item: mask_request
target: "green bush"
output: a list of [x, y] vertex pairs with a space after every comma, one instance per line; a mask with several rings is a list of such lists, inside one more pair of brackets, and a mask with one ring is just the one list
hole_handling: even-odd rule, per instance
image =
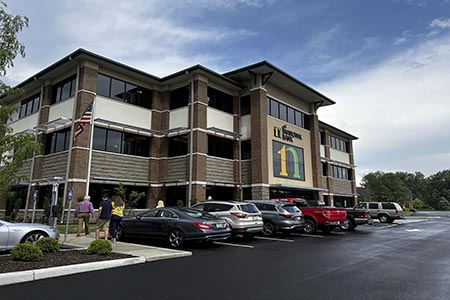
[[112, 251], [112, 247], [109, 241], [105, 240], [101, 239], [103, 240], [96, 240], [90, 243], [89, 248], [88, 246], [87, 253], [89, 254], [106, 255], [110, 255]]
[[60, 248], [59, 241], [54, 238], [48, 237], [44, 237], [36, 242], [35, 245], [39, 247], [43, 253], [49, 253], [58, 252]]
[[13, 257], [13, 260], [22, 261], [39, 261], [43, 259], [43, 253], [41, 249], [37, 246], [33, 244], [29, 243], [22, 243], [17, 245], [13, 248], [11, 252], [11, 256]]

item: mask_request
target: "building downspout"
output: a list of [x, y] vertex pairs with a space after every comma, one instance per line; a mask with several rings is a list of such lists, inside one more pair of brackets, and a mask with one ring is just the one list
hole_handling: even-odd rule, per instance
[[[31, 197], [31, 193], [33, 184], [32, 183], [34, 170], [35, 160], [35, 154], [33, 154], [31, 165], [30, 176], [30, 182], [28, 186], [27, 196], [25, 205], [24, 218], [24, 222], [26, 222], [27, 218], [29, 204], [29, 200]], [[42, 84], [41, 86], [40, 99], [43, 99], [44, 93], [44, 85]], [[39, 115], [38, 124], [40, 121], [40, 117], [42, 104], [42, 100], [40, 100]], [[35, 140], [36, 144], [38, 141], [38, 133], [36, 130]]]
[[192, 75], [188, 73], [188, 70], [187, 72], [189, 77], [190, 77], [190, 95], [191, 100], [190, 119], [190, 125], [189, 123], [190, 128], [189, 149], [189, 179], [187, 203], [187, 207], [191, 207], [192, 193], [192, 189], [193, 167], [193, 141], [194, 133], [193, 135], [194, 121], [194, 79]]
[[63, 207], [61, 217], [61, 224], [65, 223], [64, 222], [64, 214], [65, 210], [64, 210], [67, 199], [68, 183], [69, 185], [70, 167], [72, 153], [74, 129], [76, 112], [76, 107], [78, 95], [80, 74], [80, 64], [74, 60], [70, 57], [69, 56], [69, 60], [74, 62], [77, 66], [77, 70], [75, 94], [73, 105], [72, 119], [71, 126], [71, 136], [69, 144], [69, 149], [67, 163], [66, 168], [65, 183], [64, 187], [62, 207]]

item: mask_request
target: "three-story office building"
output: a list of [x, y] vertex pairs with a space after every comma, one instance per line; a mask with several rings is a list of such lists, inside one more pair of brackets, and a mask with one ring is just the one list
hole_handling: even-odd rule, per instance
[[[59, 194], [66, 203], [68, 187], [74, 190], [74, 199], [89, 193], [95, 205], [100, 201], [102, 192], [112, 192], [120, 183], [129, 191], [145, 193], [138, 207], [153, 207], [158, 200], [164, 200], [167, 205], [188, 204], [205, 200], [209, 195], [215, 199], [267, 199], [284, 196], [323, 200], [330, 204], [351, 206], [356, 200], [355, 169], [352, 142], [357, 138], [332, 126], [319, 121], [318, 112], [321, 107], [336, 103], [280, 69], [265, 61], [223, 74], [218, 73], [199, 65], [192, 67], [162, 78], [157, 77], [82, 49], [79, 49], [18, 85], [26, 91], [22, 97], [6, 97], [1, 100], [18, 108], [9, 125], [13, 130], [13, 134], [26, 131], [36, 135], [36, 140], [42, 144], [41, 152], [25, 163], [21, 172], [27, 179], [13, 186], [13, 191], [26, 201], [21, 206], [30, 208], [34, 189], [38, 191], [38, 208], [50, 197], [52, 183], [59, 182]], [[93, 123], [84, 126], [84, 130], [74, 139], [76, 124], [90, 103], [93, 103], [92, 115]]]

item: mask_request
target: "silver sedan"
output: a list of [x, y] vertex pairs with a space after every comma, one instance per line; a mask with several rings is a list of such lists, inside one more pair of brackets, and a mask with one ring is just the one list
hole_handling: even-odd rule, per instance
[[16, 244], [21, 243], [28, 242], [33, 243], [40, 239], [44, 237], [51, 237], [59, 240], [59, 232], [55, 229], [49, 226], [40, 224], [24, 223], [12, 223], [0, 220], [0, 251], [11, 250]]

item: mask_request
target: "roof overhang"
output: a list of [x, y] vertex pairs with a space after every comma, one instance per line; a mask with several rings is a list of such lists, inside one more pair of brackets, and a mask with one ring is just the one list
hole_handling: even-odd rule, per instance
[[306, 102], [315, 104], [317, 108], [321, 106], [333, 105], [335, 102], [297, 79], [275, 66], [266, 61], [263, 61], [249, 66], [225, 73], [223, 75], [241, 83], [250, 81], [253, 73], [254, 74], [262, 75], [266, 81], [300, 98]]

